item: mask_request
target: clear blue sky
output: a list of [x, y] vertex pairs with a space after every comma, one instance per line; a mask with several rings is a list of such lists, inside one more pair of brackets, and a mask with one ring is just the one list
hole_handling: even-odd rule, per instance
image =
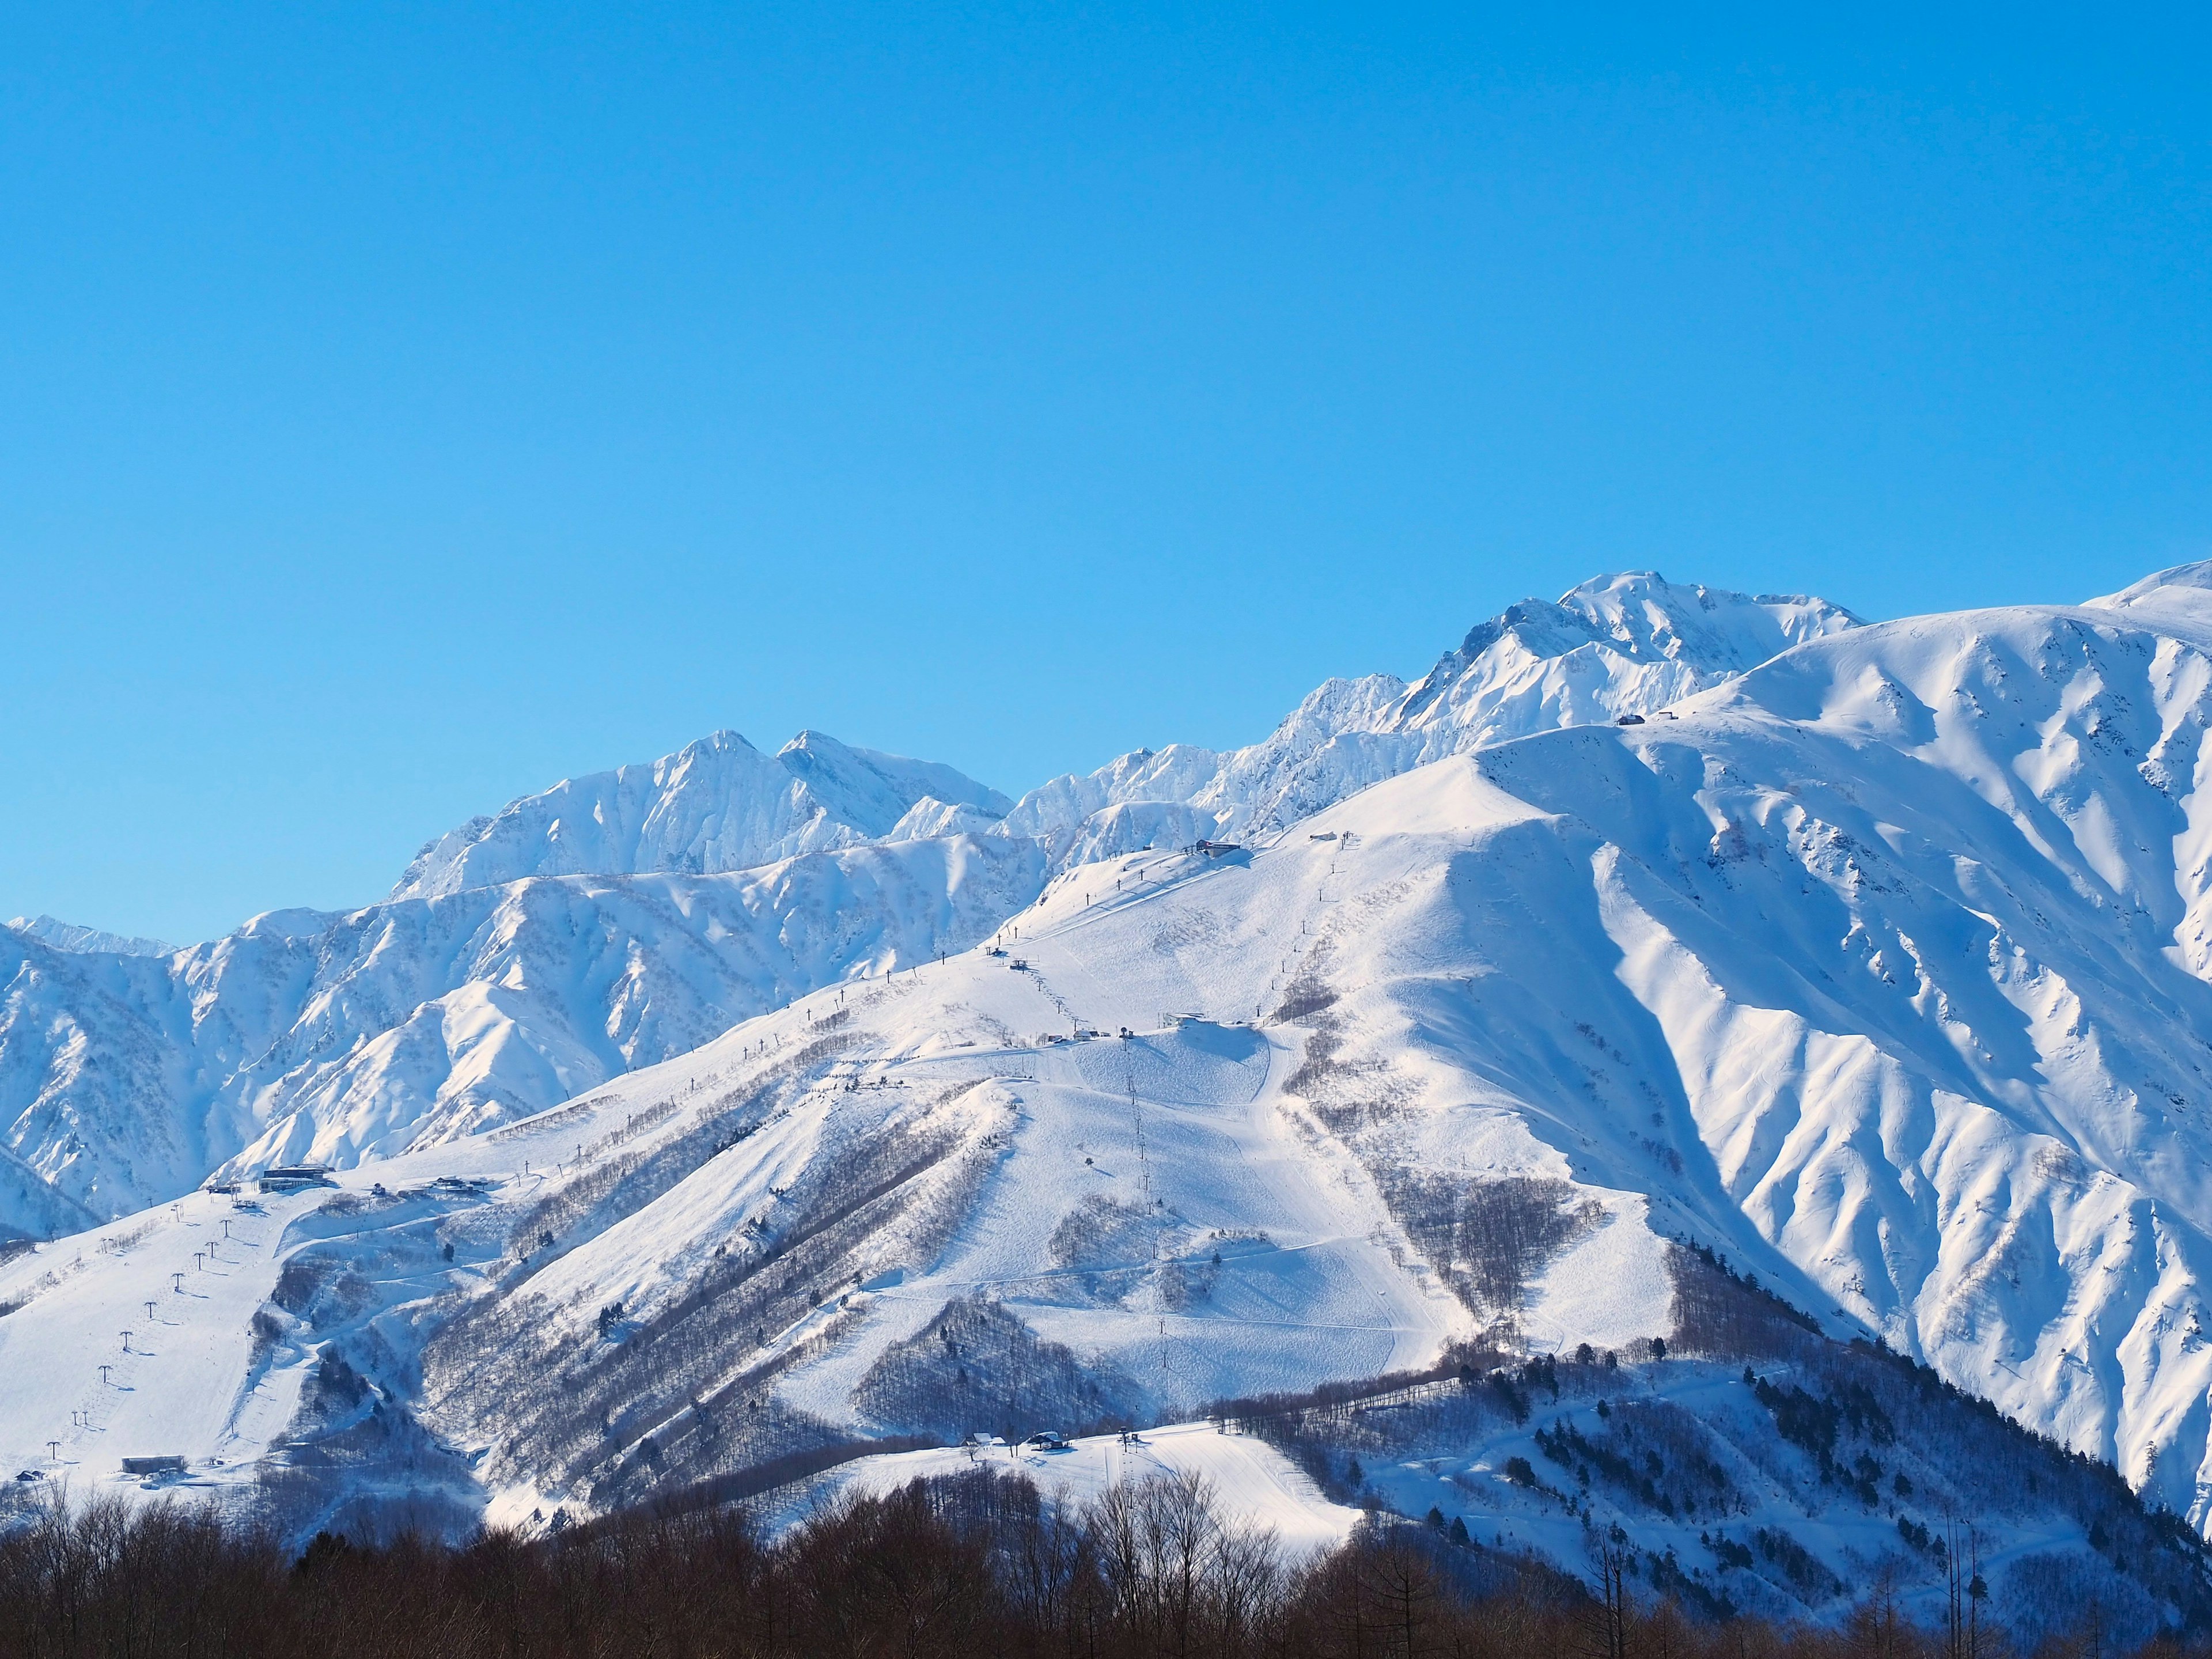
[[1539, 25], [1455, 8], [8, 5], [0, 34], [0, 908], [193, 939], [268, 907], [374, 900], [428, 836], [562, 775], [653, 756], [725, 725], [771, 747], [802, 726], [957, 764], [1011, 792], [1143, 743], [1249, 741], [1324, 675], [1423, 667], [1480, 617], [1605, 569], [1655, 565], [1678, 580], [1824, 592], [1869, 615], [2084, 596], [2212, 550], [2212, 110], [2203, 10], [1780, 15], [1596, 10]]

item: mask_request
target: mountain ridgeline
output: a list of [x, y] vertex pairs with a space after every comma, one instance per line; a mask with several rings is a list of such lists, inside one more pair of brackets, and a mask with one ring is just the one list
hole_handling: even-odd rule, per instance
[[348, 913], [274, 910], [221, 939], [182, 950], [39, 918], [0, 929], [0, 1235], [41, 1237], [176, 1196], [217, 1170], [313, 1158], [340, 1164], [497, 1126], [679, 1053], [808, 991], [965, 949], [1033, 901], [1053, 873], [1118, 853], [1267, 831], [1431, 758], [1540, 729], [1656, 708], [1852, 619], [1814, 599], [1755, 599], [1633, 575], [1588, 583], [1553, 605], [1528, 600], [1477, 629], [1415, 687], [1384, 675], [1322, 687], [1262, 743], [1226, 754], [1180, 745], [1126, 756], [1086, 777], [1059, 778], [1014, 802], [949, 767], [876, 753], [805, 732], [771, 757], [725, 731], [655, 762], [568, 781], [440, 836], [418, 852], [385, 902]]
[[[0, 933], [1, 1219], [36, 1243], [0, 1266], [0, 1455], [32, 1465], [174, 1453], [193, 1484], [290, 1528], [362, 1526], [395, 1489], [447, 1516], [550, 1525], [675, 1496], [944, 1476], [969, 1433], [1096, 1432], [1023, 1467], [1077, 1499], [1152, 1464], [1204, 1472], [1250, 1515], [1322, 1543], [1393, 1510], [1586, 1577], [1593, 1562], [1717, 1616], [1840, 1619], [1881, 1572], [1924, 1620], [1958, 1567], [2042, 1607], [2091, 1596], [2138, 1636], [2198, 1618], [2212, 1450], [2212, 567], [2183, 567], [2104, 599], [1863, 623], [1831, 605], [1612, 576], [1483, 623], [1422, 679], [1330, 682], [1249, 749], [1139, 750], [1012, 801], [951, 772], [804, 736], [772, 757], [725, 732], [655, 764], [572, 781], [432, 842], [385, 902], [345, 915], [282, 911], [168, 956], [92, 948], [52, 927]], [[141, 1303], [176, 1322], [157, 1352], [107, 1352]], [[198, 1190], [307, 1160], [329, 1173], [236, 1195]], [[1239, 1432], [1120, 1440], [1211, 1415]]]

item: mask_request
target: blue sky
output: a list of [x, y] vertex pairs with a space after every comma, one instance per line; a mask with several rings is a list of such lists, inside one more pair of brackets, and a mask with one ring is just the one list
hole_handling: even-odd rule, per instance
[[0, 33], [0, 908], [187, 939], [267, 907], [371, 901], [428, 836], [517, 793], [732, 726], [770, 747], [802, 726], [957, 764], [1011, 792], [1141, 744], [1249, 741], [1327, 674], [1419, 670], [1480, 617], [1607, 568], [1830, 596], [1868, 615], [2085, 596], [2212, 550], [2212, 178], [2201, 14], [2024, 11], [1851, 16], [1586, 10], [1537, 24], [1458, 9], [1453, 8], [15, 6]]

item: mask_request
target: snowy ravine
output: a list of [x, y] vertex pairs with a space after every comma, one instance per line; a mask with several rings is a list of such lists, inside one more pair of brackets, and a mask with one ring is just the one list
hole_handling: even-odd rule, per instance
[[1660, 706], [1851, 620], [1819, 599], [1749, 598], [1637, 574], [1587, 583], [1555, 605], [1529, 600], [1477, 629], [1413, 688], [1386, 676], [1322, 687], [1263, 743], [1225, 755], [1186, 748], [1123, 758], [1086, 780], [1061, 779], [1015, 804], [957, 771], [802, 733], [771, 756], [726, 731], [653, 763], [574, 779], [464, 825], [422, 848], [385, 903], [349, 913], [272, 911], [221, 939], [182, 951], [40, 918], [0, 930], [0, 1236], [45, 1237], [185, 1192], [217, 1168], [311, 1156], [343, 1165], [526, 1115], [623, 1071], [670, 1057], [807, 989], [960, 950], [1036, 897], [1046, 874], [1114, 853], [1236, 833], [1323, 805], [1436, 755], [1543, 727]]
[[[434, 1477], [457, 1504], [500, 1514], [601, 1510], [850, 1437], [1186, 1418], [1209, 1401], [1428, 1364], [1458, 1341], [1543, 1353], [1677, 1335], [1681, 1240], [1717, 1251], [1838, 1336], [1875, 1334], [2203, 1525], [2212, 1491], [2212, 1362], [2204, 1312], [2212, 1255], [2212, 567], [2188, 567], [2086, 606], [2008, 608], [1826, 630], [1662, 706], [1647, 684], [1638, 720], [1546, 729], [1401, 769], [1241, 851], [1211, 858], [1160, 845], [1049, 871], [1044, 838], [994, 833], [844, 848], [744, 877], [550, 877], [359, 912], [363, 962], [394, 927], [514, 954], [466, 970], [499, 1019], [557, 986], [526, 941], [586, 937], [605, 905], [706, 916], [765, 951], [754, 1014], [684, 953], [707, 925], [607, 926], [605, 977], [559, 980], [595, 1020], [677, 994], [611, 989], [658, 974], [727, 1008], [620, 1064], [578, 1033], [592, 1075], [541, 1085], [576, 1099], [496, 1130], [349, 1113], [343, 1146], [299, 1132], [255, 1157], [405, 1150], [339, 1171], [337, 1187], [159, 1206], [0, 1265], [0, 1458], [108, 1477], [124, 1454], [176, 1452], [218, 1487], [304, 1503], [299, 1445], [348, 1497]], [[979, 888], [968, 950], [902, 949], [900, 972], [840, 981], [860, 872], [904, 871], [936, 939], [957, 931], [928, 896], [956, 848]], [[340, 1034], [362, 1024], [309, 944], [234, 1052], [343, 1075], [349, 1048], [271, 1049], [311, 1006]], [[116, 1358], [151, 1301], [160, 1342]], [[106, 975], [154, 961], [69, 955]], [[226, 941], [289, 961], [283, 937]], [[190, 1021], [182, 993], [146, 1018]]]

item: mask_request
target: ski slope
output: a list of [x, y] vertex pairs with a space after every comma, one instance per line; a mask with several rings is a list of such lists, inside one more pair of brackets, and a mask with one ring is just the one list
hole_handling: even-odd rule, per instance
[[[812, 987], [654, 1063], [593, 1070], [561, 1107], [477, 1132], [355, 1139], [328, 1192], [272, 1204], [259, 1279], [208, 1310], [205, 1364], [133, 1372], [131, 1440], [193, 1457], [194, 1475], [301, 1497], [309, 1462], [331, 1492], [441, 1475], [458, 1504], [592, 1512], [848, 1438], [1187, 1420], [1212, 1401], [1417, 1367], [1474, 1337], [1524, 1352], [1620, 1349], [1676, 1331], [1672, 1240], [1712, 1246], [1839, 1336], [1873, 1333], [2202, 1525], [2212, 1511], [2212, 1352], [2203, 1336], [2212, 1237], [2212, 995], [2203, 732], [2212, 721], [2212, 578], [2191, 567], [2102, 601], [1808, 629], [1790, 648], [1624, 723], [1543, 729], [1387, 775], [1252, 846], [1215, 857], [1139, 844], [1056, 871], [1041, 842], [969, 836], [1033, 851], [1034, 884], [954, 953], [823, 954]], [[197, 1220], [192, 1199], [0, 1264], [0, 1376], [48, 1368], [69, 1379], [0, 1398], [0, 1455], [33, 1467]], [[97, 1243], [144, 1225], [170, 1254], [115, 1269]], [[121, 1437], [82, 1448], [82, 1478], [113, 1480]], [[838, 889], [826, 915], [801, 895], [772, 915], [838, 931]], [[955, 837], [809, 856], [915, 858]]]

